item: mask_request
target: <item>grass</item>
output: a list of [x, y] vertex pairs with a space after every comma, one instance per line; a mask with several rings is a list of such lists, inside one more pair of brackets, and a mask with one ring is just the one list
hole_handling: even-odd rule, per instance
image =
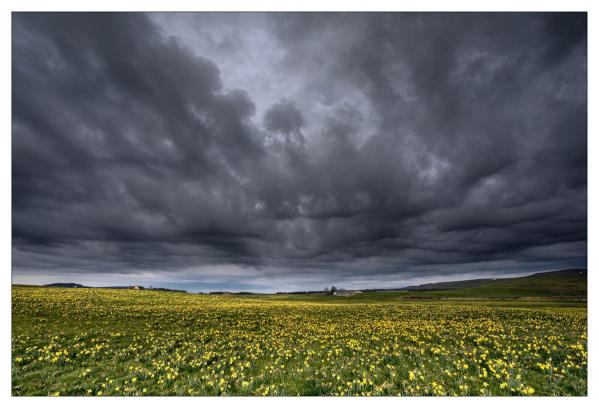
[[222, 296], [126, 290], [13, 287], [12, 394], [20, 395], [587, 395], [586, 302], [540, 298], [533, 300], [473, 299], [485, 292], [463, 290], [435, 291], [431, 299], [412, 299], [409, 292], [369, 292], [350, 297], [315, 295], [264, 295]]

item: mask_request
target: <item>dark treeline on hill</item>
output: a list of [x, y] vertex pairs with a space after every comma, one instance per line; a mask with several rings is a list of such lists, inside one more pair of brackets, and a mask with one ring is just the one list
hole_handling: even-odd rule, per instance
[[324, 292], [321, 290], [317, 290], [319, 291], [301, 291], [285, 292], [279, 291], [281, 292], [276, 292], [276, 294], [283, 294], [287, 295], [298, 294], [298, 295], [305, 294], [320, 294]]
[[75, 283], [53, 283], [49, 284], [43, 285], [43, 287], [50, 287], [69, 288], [89, 288], [89, 286], [87, 286]]
[[185, 290], [178, 289], [160, 288], [149, 288], [148, 290], [160, 291], [175, 292], [187, 293], [187, 291]]

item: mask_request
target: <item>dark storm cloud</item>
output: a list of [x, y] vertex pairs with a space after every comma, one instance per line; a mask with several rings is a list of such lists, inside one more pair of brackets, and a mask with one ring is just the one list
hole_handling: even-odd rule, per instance
[[[143, 14], [17, 13], [13, 15], [13, 161], [13, 264], [16, 273], [37, 271], [86, 274], [151, 272], [195, 282], [275, 282], [268, 287], [312, 285], [334, 281], [373, 286], [429, 275], [507, 273], [586, 264], [586, 15], [573, 13], [501, 14], [313, 14], [225, 15], [194, 25], [191, 38], [209, 38], [205, 54], [194, 47], [194, 43], [168, 34], [167, 28]], [[271, 63], [254, 76], [251, 65], [236, 67], [251, 54]], [[225, 77], [243, 85], [241, 77], [259, 80], [232, 90]], [[266, 50], [262, 35], [269, 37], [275, 51]]]
[[285, 134], [288, 134], [295, 131], [299, 131], [304, 124], [304, 118], [293, 102], [285, 101], [274, 104], [268, 109], [264, 118], [265, 125], [267, 129], [273, 132], [281, 132]]

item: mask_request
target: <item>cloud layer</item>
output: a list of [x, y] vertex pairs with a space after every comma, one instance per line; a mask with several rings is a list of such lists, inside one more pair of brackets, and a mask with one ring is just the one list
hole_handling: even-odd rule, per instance
[[587, 264], [587, 73], [586, 14], [550, 13], [216, 14], [145, 14], [14, 13], [12, 82], [13, 277], [35, 281], [67, 276], [81, 282], [106, 279], [143, 279], [192, 288], [285, 289], [315, 288], [332, 283], [365, 287], [386, 286], [438, 277], [508, 274]]

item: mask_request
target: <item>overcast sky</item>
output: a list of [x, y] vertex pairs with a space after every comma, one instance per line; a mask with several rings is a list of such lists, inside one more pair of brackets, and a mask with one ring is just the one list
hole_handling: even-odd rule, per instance
[[12, 245], [13, 283], [75, 282], [94, 285], [139, 284], [198, 290], [243, 290], [264, 291], [318, 289], [332, 284], [352, 288], [394, 287], [433, 281], [516, 274], [587, 265], [587, 14], [507, 13], [234, 14], [189, 13], [146, 14], [12, 13]]

